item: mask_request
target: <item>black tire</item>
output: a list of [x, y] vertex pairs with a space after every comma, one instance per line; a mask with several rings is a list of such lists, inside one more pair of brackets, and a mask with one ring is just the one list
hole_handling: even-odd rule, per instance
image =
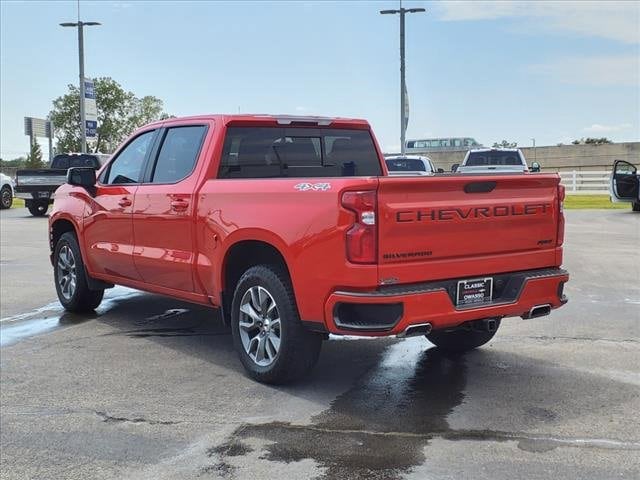
[[12, 191], [10, 186], [6, 185], [0, 189], [0, 209], [7, 209], [11, 208], [13, 201]]
[[496, 329], [491, 332], [478, 329], [471, 325], [468, 325], [454, 329], [449, 330], [445, 329], [432, 331], [426, 338], [440, 349], [446, 352], [461, 353], [477, 348], [489, 342], [495, 336], [500, 324], [500, 320], [496, 320]]
[[32, 201], [27, 203], [27, 207], [30, 213], [34, 216], [43, 216], [47, 213], [48, 207], [48, 201]]
[[[250, 268], [243, 274], [236, 286], [233, 298], [231, 312], [231, 325], [234, 344], [243, 365], [250, 376], [259, 382], [271, 384], [281, 384], [291, 382], [302, 377], [312, 369], [318, 360], [323, 337], [319, 334], [307, 330], [301, 323], [294, 295], [288, 275], [281, 267], [270, 265], [259, 265]], [[276, 307], [275, 311], [280, 320], [280, 326], [278, 334], [279, 348], [269, 365], [260, 365], [250, 355], [244, 345], [240, 330], [241, 315], [240, 311], [241, 303], [255, 286], [268, 292]], [[259, 333], [262, 328], [255, 327]]]
[[632, 205], [632, 211], [636, 212], [640, 212], [640, 202], [633, 202]]
[[[85, 269], [78, 243], [74, 233], [70, 232], [66, 232], [60, 238], [56, 244], [53, 257], [54, 265], [54, 278], [57, 294], [60, 302], [66, 311], [80, 313], [93, 311], [101, 302], [104, 294], [104, 290], [92, 290], [88, 287]], [[61, 284], [61, 278], [65, 277], [65, 271], [70, 271], [62, 268], [59, 266], [65, 263], [61, 257], [61, 252], [65, 253], [70, 251], [72, 255], [75, 268], [75, 290], [64, 292], [64, 288]]]

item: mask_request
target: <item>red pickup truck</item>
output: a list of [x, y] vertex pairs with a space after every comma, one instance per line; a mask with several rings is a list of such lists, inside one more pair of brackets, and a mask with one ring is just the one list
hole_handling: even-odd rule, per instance
[[564, 222], [562, 210], [564, 191], [556, 174], [441, 175], [429, 177], [388, 177], [384, 158], [367, 121], [337, 118], [252, 115], [211, 115], [160, 121], [137, 130], [98, 173], [89, 168], [71, 168], [66, 183], [57, 190], [49, 222], [51, 255], [59, 301], [70, 311], [87, 311], [99, 306], [105, 288], [119, 284], [221, 309], [223, 319], [231, 326], [234, 343], [245, 368], [254, 379], [275, 384], [299, 378], [315, 364], [323, 340], [332, 335], [401, 336], [424, 335], [440, 349], [463, 352], [490, 341], [504, 317], [531, 318], [546, 315], [566, 302], [563, 290], [569, 274], [561, 269]]

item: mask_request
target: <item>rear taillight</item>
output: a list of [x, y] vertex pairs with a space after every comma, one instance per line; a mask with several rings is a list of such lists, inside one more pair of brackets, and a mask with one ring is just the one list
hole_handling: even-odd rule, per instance
[[566, 190], [564, 185], [558, 184], [558, 203], [559, 215], [557, 235], [557, 246], [561, 246], [564, 240], [565, 222], [563, 210], [563, 203], [565, 198]]
[[342, 206], [347, 209], [355, 213], [355, 221], [346, 234], [346, 251], [347, 259], [353, 263], [365, 264], [376, 263], [377, 251], [377, 237], [376, 218], [377, 204], [375, 191], [355, 191], [342, 193]]

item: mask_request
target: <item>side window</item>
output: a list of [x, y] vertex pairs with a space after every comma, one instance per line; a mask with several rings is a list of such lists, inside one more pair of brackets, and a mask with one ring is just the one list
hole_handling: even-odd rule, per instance
[[187, 126], [170, 128], [166, 132], [152, 175], [152, 183], [175, 183], [189, 176], [193, 170], [203, 141], [206, 130], [206, 126]]
[[109, 184], [138, 183], [140, 180], [142, 169], [147, 153], [151, 147], [151, 142], [153, 138], [155, 131], [150, 131], [142, 134], [129, 143], [119, 154], [110, 165], [104, 183]]

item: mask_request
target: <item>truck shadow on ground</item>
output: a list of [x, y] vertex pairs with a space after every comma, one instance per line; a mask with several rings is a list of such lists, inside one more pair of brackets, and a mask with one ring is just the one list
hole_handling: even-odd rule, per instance
[[[212, 445], [207, 452], [208, 460], [200, 468], [203, 475], [247, 477], [242, 456], [251, 455], [280, 465], [307, 459], [314, 460], [326, 478], [396, 479], [428, 460], [428, 446], [433, 439], [514, 442], [522, 450], [541, 454], [559, 447], [640, 449], [640, 444], [598, 440], [586, 424], [582, 438], [566, 438], [553, 433], [575, 418], [597, 414], [606, 405], [610, 413], [615, 406], [633, 401], [637, 393], [635, 386], [491, 346], [463, 355], [448, 355], [433, 347], [423, 338], [325, 342], [320, 362], [308, 379], [292, 386], [272, 387], [258, 384], [246, 378], [232, 346], [231, 334], [221, 323], [216, 311], [156, 296], [138, 295], [116, 303], [96, 319], [118, 330], [106, 335], [124, 335], [135, 341], [151, 341], [225, 368], [240, 382], [246, 382], [250, 398], [259, 398], [268, 390], [276, 390], [288, 396], [330, 403], [330, 408], [312, 417], [311, 422], [299, 424], [281, 420], [242, 424], [223, 444]], [[630, 422], [611, 413], [611, 422]]]

